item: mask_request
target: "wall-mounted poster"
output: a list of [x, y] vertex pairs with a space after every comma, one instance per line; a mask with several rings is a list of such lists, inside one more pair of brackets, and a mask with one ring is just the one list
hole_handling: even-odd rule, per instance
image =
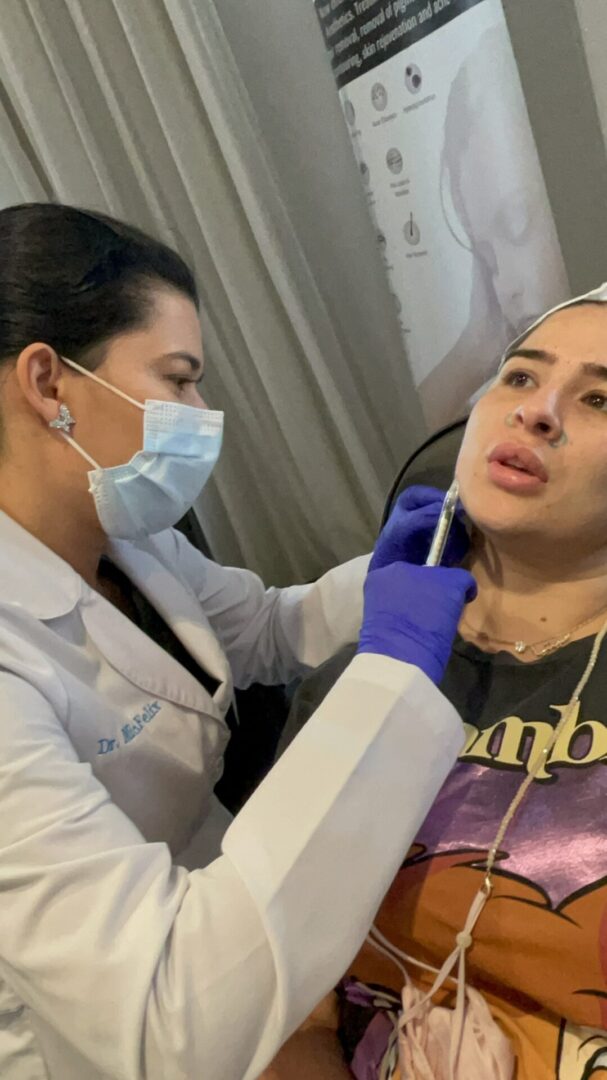
[[342, 105], [397, 308], [409, 360], [428, 423], [433, 429], [463, 414], [471, 397], [495, 370], [495, 362], [508, 342], [540, 313], [569, 296], [567, 277], [503, 10], [501, 0], [316, 0], [316, 7], [338, 85]]

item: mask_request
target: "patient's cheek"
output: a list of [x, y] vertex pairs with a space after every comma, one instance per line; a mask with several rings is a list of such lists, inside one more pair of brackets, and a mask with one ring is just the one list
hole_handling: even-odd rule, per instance
[[483, 464], [482, 457], [478, 449], [478, 444], [473, 431], [469, 435], [467, 430], [456, 464], [455, 475], [459, 483], [459, 496], [465, 508], [470, 512], [478, 486], [481, 476]]

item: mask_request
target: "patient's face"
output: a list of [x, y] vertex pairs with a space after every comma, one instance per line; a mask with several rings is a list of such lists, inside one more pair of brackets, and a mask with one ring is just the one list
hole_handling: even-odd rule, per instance
[[544, 538], [554, 555], [554, 544], [566, 542], [575, 546], [561, 549], [562, 554], [587, 554], [607, 547], [607, 305], [585, 304], [556, 313], [529, 335], [504, 366], [494, 384], [477, 403], [469, 419], [456, 470], [462, 501], [472, 521], [489, 537], [524, 536], [536, 543]]

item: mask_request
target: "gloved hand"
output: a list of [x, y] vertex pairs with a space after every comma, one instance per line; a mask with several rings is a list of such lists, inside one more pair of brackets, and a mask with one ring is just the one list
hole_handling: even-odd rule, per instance
[[369, 572], [364, 587], [364, 613], [358, 648], [359, 653], [373, 653], [387, 656], [418, 666], [437, 686], [442, 680], [449, 658], [464, 604], [476, 596], [476, 584], [471, 574], [459, 568], [433, 567], [419, 566], [397, 561]]
[[[421, 565], [427, 557], [445, 494], [437, 489], [423, 486], [413, 486], [400, 495], [395, 506], [376, 543], [369, 570], [373, 571], [394, 562], [399, 561]], [[461, 516], [461, 511], [456, 511], [442, 561], [443, 566], [457, 565], [462, 561], [469, 547], [469, 540]]]
[[364, 589], [364, 616], [357, 652], [372, 652], [417, 665], [436, 685], [442, 680], [464, 604], [476, 596], [476, 583], [467, 571], [448, 568], [462, 560], [468, 549], [469, 540], [460, 515], [455, 514], [443, 558], [443, 566], [424, 567], [445, 494], [430, 487], [416, 486], [405, 491], [399, 498], [376, 543]]

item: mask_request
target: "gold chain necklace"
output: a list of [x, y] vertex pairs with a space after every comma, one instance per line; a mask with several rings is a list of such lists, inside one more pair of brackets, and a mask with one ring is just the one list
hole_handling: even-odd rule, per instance
[[566, 633], [558, 637], [546, 639], [533, 643], [529, 643], [522, 640], [513, 641], [496, 638], [472, 627], [464, 621], [462, 625], [478, 638], [484, 638], [494, 644], [506, 645], [513, 649], [517, 654], [522, 655], [529, 649], [537, 658], [541, 658], [556, 651], [568, 643], [576, 632], [592, 622], [607, 609], [607, 605], [603, 605], [600, 609], [584, 620], [577, 624]]

